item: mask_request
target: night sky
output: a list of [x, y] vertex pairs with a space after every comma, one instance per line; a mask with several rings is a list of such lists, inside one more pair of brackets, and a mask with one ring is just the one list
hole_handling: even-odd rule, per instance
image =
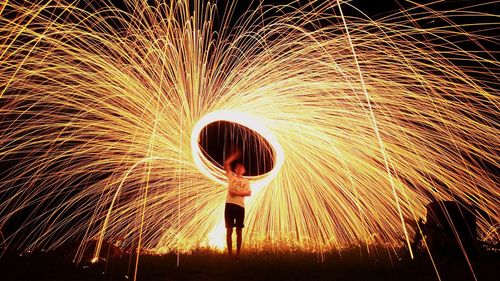
[[248, 128], [241, 125], [225, 121], [219, 121], [210, 124], [203, 129], [200, 135], [200, 145], [205, 156], [222, 167], [225, 158], [234, 150], [239, 150], [241, 153], [240, 159], [236, 161], [244, 164], [247, 171], [246, 175], [251, 176], [261, 175], [270, 171], [273, 166], [273, 152], [268, 142], [255, 132]]

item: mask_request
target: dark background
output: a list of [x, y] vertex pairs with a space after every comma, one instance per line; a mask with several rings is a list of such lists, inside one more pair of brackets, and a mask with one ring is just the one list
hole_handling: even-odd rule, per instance
[[264, 174], [270, 171], [273, 166], [274, 153], [269, 143], [254, 131], [244, 126], [235, 123], [224, 121], [218, 121], [208, 125], [201, 131], [199, 141], [201, 149], [207, 159], [211, 159], [213, 163], [217, 163], [222, 168], [225, 158], [232, 152], [236, 150], [240, 151], [241, 155], [239, 159], [232, 164], [241, 163], [245, 165], [247, 171], [246, 176], [254, 176]]

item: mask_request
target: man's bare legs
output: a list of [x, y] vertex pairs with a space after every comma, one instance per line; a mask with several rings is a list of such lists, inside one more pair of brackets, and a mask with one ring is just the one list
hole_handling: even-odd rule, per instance
[[242, 242], [242, 228], [238, 228], [237, 226], [236, 230], [237, 240], [237, 256], [239, 256], [241, 250]]
[[[233, 229], [232, 227], [228, 227], [227, 229], [226, 227], [227, 232], [226, 234], [226, 238], [228, 254], [231, 256], [232, 254], [232, 237]], [[239, 249], [238, 252], [239, 254]]]
[[[233, 228], [227, 228], [226, 235], [226, 240], [228, 253], [231, 257], [232, 253], [232, 238]], [[238, 257], [241, 251], [242, 243], [242, 228], [236, 228], [237, 242], [237, 252], [236, 254]]]

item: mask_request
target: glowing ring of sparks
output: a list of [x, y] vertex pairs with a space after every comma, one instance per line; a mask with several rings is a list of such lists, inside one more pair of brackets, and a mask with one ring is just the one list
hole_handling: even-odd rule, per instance
[[195, 125], [192, 131], [191, 140], [191, 149], [194, 162], [200, 171], [208, 178], [220, 184], [226, 184], [226, 178], [224, 170], [211, 162], [202, 152], [199, 145], [199, 136], [204, 127], [214, 122], [221, 121], [226, 121], [238, 124], [247, 127], [263, 137], [272, 147], [274, 154], [274, 164], [272, 169], [268, 172], [259, 176], [248, 177], [252, 182], [252, 188], [259, 189], [267, 185], [272, 179], [276, 177], [284, 162], [284, 151], [278, 140], [275, 136], [264, 124], [263, 120], [255, 116], [246, 113], [229, 110], [220, 110], [208, 114], [202, 117]]

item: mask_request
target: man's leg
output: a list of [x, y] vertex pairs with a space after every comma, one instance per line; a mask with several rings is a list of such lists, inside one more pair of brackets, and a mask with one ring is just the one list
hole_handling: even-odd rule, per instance
[[226, 235], [226, 239], [227, 245], [228, 253], [231, 257], [232, 253], [232, 238], [233, 228], [231, 227], [227, 227], [226, 229], [227, 231]]
[[238, 227], [236, 228], [237, 242], [237, 257], [240, 253], [242, 244], [242, 228]]

